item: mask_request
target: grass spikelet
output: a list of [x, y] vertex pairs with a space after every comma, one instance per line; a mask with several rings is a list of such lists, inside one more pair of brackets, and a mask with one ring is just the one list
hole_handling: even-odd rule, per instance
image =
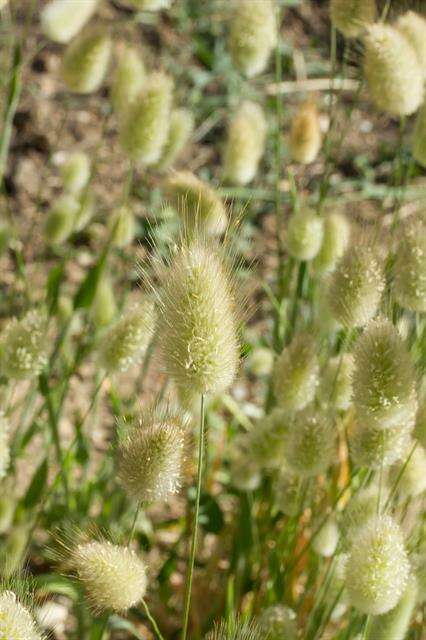
[[284, 456], [286, 465], [291, 472], [301, 477], [311, 477], [326, 471], [332, 461], [336, 448], [336, 431], [334, 426], [327, 416], [315, 410], [308, 408], [296, 415], [293, 419], [286, 437]]
[[397, 488], [399, 494], [405, 498], [418, 496], [426, 490], [426, 451], [418, 442], [416, 448], [409, 453], [409, 461], [402, 460], [391, 469], [390, 478], [391, 484], [398, 482]]
[[108, 276], [103, 276], [98, 283], [91, 308], [91, 317], [96, 328], [100, 328], [108, 326], [113, 320], [117, 312], [117, 304], [116, 304], [113, 284], [111, 280]]
[[328, 518], [312, 541], [312, 547], [317, 554], [327, 558], [333, 556], [339, 541], [339, 530], [334, 518]]
[[364, 332], [357, 340], [354, 351], [355, 366], [353, 380], [353, 400], [358, 417], [365, 423], [380, 428], [395, 427], [413, 420], [413, 414], [416, 410], [416, 399], [415, 390], [416, 380], [414, 368], [410, 355], [405, 344], [396, 328], [387, 319], [378, 319], [367, 326]]
[[360, 611], [366, 614], [378, 615], [386, 613], [398, 604], [407, 586], [410, 567], [402, 533], [394, 520], [388, 516], [383, 516], [371, 521], [360, 529], [353, 541], [346, 566], [346, 587], [351, 603]]
[[[377, 506], [379, 503], [379, 488], [375, 483], [368, 487], [357, 492], [350, 500], [342, 514], [340, 522], [340, 526], [342, 531], [342, 538], [344, 542], [350, 544], [353, 537], [357, 535], [357, 531], [377, 515]], [[384, 504], [385, 498], [382, 494], [381, 499]]]
[[401, 33], [406, 37], [415, 50], [419, 63], [425, 75], [426, 75], [426, 19], [411, 10], [399, 17], [396, 23], [396, 26]]
[[380, 616], [374, 617], [368, 627], [366, 635], [366, 640], [404, 640], [406, 636], [414, 611], [416, 603], [418, 588], [415, 580], [411, 578], [408, 583], [407, 587], [398, 604], [389, 612]]
[[136, 228], [136, 221], [132, 209], [126, 205], [122, 205], [113, 213], [109, 224], [109, 228], [112, 235], [112, 242], [116, 247], [123, 248], [131, 244], [135, 238]]
[[253, 429], [250, 433], [250, 438], [251, 454], [253, 458], [259, 466], [265, 469], [271, 469], [280, 467], [283, 462], [283, 455], [285, 443], [285, 435], [288, 429], [288, 417], [286, 413], [280, 409], [274, 409], [270, 414], [259, 420]]
[[259, 627], [256, 621], [252, 620], [244, 620], [233, 616], [216, 624], [214, 629], [205, 636], [205, 640], [265, 640], [265, 636]]
[[5, 416], [0, 413], [0, 480], [6, 476], [9, 467], [10, 461], [10, 456], [9, 433], [9, 424]]
[[245, 185], [252, 181], [257, 173], [259, 164], [264, 152], [267, 126], [263, 110], [259, 105], [253, 102], [247, 101], [242, 104], [229, 124], [226, 143], [223, 156], [223, 175], [231, 183], [239, 185]]
[[78, 194], [85, 188], [89, 181], [91, 172], [91, 167], [90, 160], [87, 154], [83, 152], [75, 152], [70, 154], [62, 165], [60, 171], [64, 189], [69, 193], [74, 194]]
[[322, 403], [338, 411], [345, 411], [350, 407], [352, 395], [352, 377], [354, 366], [354, 360], [352, 354], [344, 354], [341, 356], [336, 356], [328, 361], [320, 379], [320, 384], [318, 390], [318, 395]]
[[79, 33], [95, 12], [99, 4], [99, 0], [51, 0], [43, 9], [41, 13], [41, 28], [46, 37], [54, 41], [62, 44], [67, 43]]
[[304, 102], [300, 107], [293, 119], [291, 124], [290, 145], [291, 155], [294, 161], [303, 164], [310, 164], [315, 160], [321, 148], [322, 136], [320, 126], [318, 111], [316, 105], [310, 102]]
[[69, 90], [82, 94], [88, 94], [97, 91], [101, 86], [107, 71], [110, 59], [112, 44], [109, 35], [105, 32], [97, 29], [84, 32], [69, 44], [63, 56], [62, 69], [62, 77]]
[[364, 73], [372, 100], [377, 108], [395, 116], [409, 115], [417, 111], [423, 101], [424, 91], [424, 72], [419, 63], [416, 52], [411, 43], [399, 30], [391, 26], [378, 23], [369, 28], [365, 37]]
[[288, 251], [291, 256], [302, 261], [309, 261], [316, 257], [321, 247], [323, 239], [324, 226], [323, 219], [316, 215], [314, 211], [304, 207], [302, 210], [292, 215], [289, 221], [288, 226], [286, 242]]
[[324, 219], [324, 230], [321, 248], [314, 260], [313, 265], [317, 273], [321, 275], [333, 271], [338, 261], [344, 254], [349, 245], [350, 237], [350, 225], [347, 219], [343, 214], [337, 212], [326, 215]]
[[346, 38], [355, 38], [362, 34], [366, 27], [375, 21], [377, 14], [376, 0], [330, 0], [330, 15], [333, 26], [341, 32]]
[[411, 440], [412, 422], [405, 423], [384, 429], [379, 427], [358, 423], [353, 426], [349, 436], [350, 451], [352, 459], [357, 465], [371, 469], [378, 469], [389, 466], [402, 459], [408, 453]]
[[336, 268], [330, 277], [327, 295], [331, 311], [334, 319], [346, 328], [350, 328], [365, 325], [376, 315], [385, 286], [383, 268], [373, 249], [368, 246], [358, 246], [347, 250], [337, 264]]
[[181, 108], [173, 110], [170, 117], [170, 127], [167, 140], [162, 152], [161, 157], [157, 165], [157, 169], [165, 170], [171, 167], [176, 161], [190, 139], [194, 128], [194, 119], [192, 114], [189, 110]]
[[286, 347], [276, 361], [273, 374], [274, 391], [278, 405], [283, 409], [290, 411], [298, 411], [307, 406], [314, 398], [318, 383], [319, 367], [315, 341], [310, 335], [300, 334], [294, 337], [290, 345]]
[[76, 218], [80, 209], [80, 204], [72, 195], [62, 195], [53, 205], [46, 218], [44, 226], [44, 233], [45, 241], [50, 244], [61, 244], [67, 240], [73, 231]]
[[274, 3], [270, 0], [239, 0], [235, 5], [235, 10], [230, 27], [229, 42], [229, 48], [234, 65], [246, 76], [250, 78], [264, 71], [276, 42], [276, 24]]
[[37, 309], [31, 309], [22, 319], [12, 318], [7, 324], [0, 336], [0, 366], [3, 374], [12, 379], [26, 379], [33, 378], [39, 375], [47, 363], [47, 340], [46, 333], [47, 327], [46, 318], [43, 312]]
[[186, 459], [187, 437], [187, 424], [181, 416], [167, 410], [162, 412], [157, 406], [144, 411], [133, 424], [128, 426], [118, 445], [118, 475], [127, 493], [141, 502], [163, 501], [179, 491], [181, 487], [183, 472], [183, 466]]
[[114, 109], [118, 116], [121, 116], [133, 102], [142, 89], [146, 76], [145, 66], [139, 51], [133, 47], [129, 46], [124, 46], [119, 55], [116, 67], [114, 71], [110, 93], [110, 98]]
[[258, 618], [258, 623], [264, 639], [272, 640], [296, 640], [297, 636], [296, 615], [292, 609], [283, 605], [275, 605], [265, 608], [260, 614]]
[[18, 597], [13, 591], [3, 589], [0, 593], [0, 637], [4, 640], [42, 640], [42, 636], [37, 629], [35, 621], [30, 611], [20, 601]]
[[401, 233], [396, 255], [393, 286], [393, 292], [396, 300], [403, 308], [420, 312], [426, 312], [426, 217], [416, 217], [409, 220], [402, 226]]
[[413, 156], [418, 163], [423, 167], [426, 167], [426, 102], [420, 108], [417, 114], [412, 139], [411, 148]]

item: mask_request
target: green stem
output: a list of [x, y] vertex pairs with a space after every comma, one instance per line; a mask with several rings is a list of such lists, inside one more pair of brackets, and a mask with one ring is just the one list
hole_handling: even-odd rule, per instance
[[196, 495], [195, 511], [189, 561], [186, 579], [185, 589], [184, 608], [183, 619], [182, 640], [186, 640], [188, 629], [192, 585], [198, 532], [199, 516], [203, 464], [204, 446], [204, 425], [205, 419], [204, 396], [202, 393], [201, 398], [198, 457], [198, 465]]
[[154, 618], [150, 612], [149, 608], [145, 600], [143, 598], [142, 600], [142, 604], [145, 610], [146, 615], [152, 626], [158, 639], [159, 640], [164, 640], [164, 639]]
[[3, 181], [13, 128], [13, 121], [20, 97], [22, 88], [22, 53], [20, 43], [15, 43], [13, 55], [13, 64], [10, 82], [4, 124], [0, 144], [0, 188]]
[[140, 511], [141, 506], [141, 502], [139, 500], [135, 512], [134, 517], [127, 544], [128, 547], [132, 542], [134, 537], [137, 522]]

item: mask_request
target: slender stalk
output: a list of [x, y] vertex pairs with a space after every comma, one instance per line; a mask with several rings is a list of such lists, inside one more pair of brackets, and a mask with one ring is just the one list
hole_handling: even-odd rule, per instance
[[156, 622], [150, 611], [148, 606], [145, 600], [143, 598], [142, 600], [142, 604], [145, 610], [146, 615], [152, 626], [158, 639], [159, 640], [164, 640], [163, 635], [162, 635]]
[[183, 619], [182, 640], [186, 640], [188, 629], [191, 595], [195, 559], [195, 555], [197, 542], [200, 500], [203, 467], [204, 445], [204, 427], [205, 417], [204, 396], [202, 393], [201, 398], [200, 415], [199, 436], [198, 459], [197, 486], [196, 491], [195, 511], [189, 560], [185, 588], [184, 608]]
[[140, 513], [141, 503], [139, 500], [136, 508], [132, 524], [127, 543], [127, 546], [129, 546], [133, 540], [136, 528], [136, 526], [139, 514]]

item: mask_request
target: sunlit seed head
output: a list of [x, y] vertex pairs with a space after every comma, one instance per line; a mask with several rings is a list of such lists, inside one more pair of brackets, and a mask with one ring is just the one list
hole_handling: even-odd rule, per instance
[[275, 45], [277, 36], [277, 29], [274, 3], [270, 0], [239, 0], [235, 5], [235, 11], [230, 25], [229, 48], [234, 65], [247, 77], [252, 77], [264, 71], [268, 63], [272, 51]]
[[135, 99], [142, 89], [146, 76], [145, 66], [139, 51], [133, 47], [125, 45], [119, 53], [117, 63], [114, 71], [110, 93], [111, 102], [115, 111], [119, 117], [123, 115], [129, 106]]
[[284, 467], [278, 475], [274, 484], [274, 503], [276, 507], [286, 515], [293, 517], [297, 515], [299, 510], [303, 494], [301, 488], [301, 482], [299, 476], [289, 472]]
[[370, 95], [376, 107], [392, 115], [398, 116], [412, 114], [419, 108], [423, 100], [424, 92], [424, 73], [411, 42], [396, 28], [382, 23], [378, 23], [369, 27], [364, 40], [365, 47], [364, 60], [364, 73], [368, 86]]
[[422, 167], [426, 167], [426, 101], [420, 108], [416, 116], [411, 145], [412, 154], [415, 159]]
[[364, 614], [380, 615], [387, 612], [397, 605], [407, 586], [410, 566], [401, 530], [395, 521], [387, 515], [372, 520], [359, 530], [352, 543], [346, 568], [346, 588], [352, 605]]
[[161, 411], [157, 407], [143, 412], [135, 423], [129, 426], [119, 442], [118, 451], [118, 475], [127, 493], [142, 502], [149, 502], [165, 500], [180, 490], [183, 476], [183, 467], [186, 457], [186, 436], [187, 424], [180, 415], [165, 411]]
[[377, 14], [376, 0], [330, 0], [330, 15], [333, 26], [341, 32], [346, 38], [355, 38], [362, 34], [366, 27], [375, 21]]
[[11, 591], [2, 591], [0, 594], [0, 637], [4, 640], [42, 640], [42, 636], [38, 631], [35, 622], [31, 613], [19, 600], [16, 594]]
[[302, 409], [313, 400], [318, 383], [319, 367], [316, 351], [316, 343], [313, 337], [302, 333], [295, 336], [289, 346], [285, 348], [276, 361], [273, 373], [273, 379], [274, 391], [278, 405], [283, 409], [290, 411], [297, 411]]
[[9, 431], [9, 425], [8, 421], [2, 413], [0, 413], [0, 480], [6, 476], [9, 467], [10, 461], [10, 454]]
[[336, 451], [336, 430], [334, 425], [327, 415], [322, 415], [319, 411], [308, 408], [296, 415], [293, 420], [285, 439], [284, 459], [289, 471], [301, 477], [311, 477], [326, 471], [331, 464]]
[[159, 161], [156, 165], [158, 169], [165, 170], [171, 167], [179, 157], [183, 150], [190, 140], [194, 127], [194, 119], [192, 114], [189, 110], [181, 108], [173, 110], [170, 117], [170, 126], [167, 140], [164, 147]]
[[253, 458], [261, 468], [268, 469], [278, 468], [283, 465], [284, 456], [285, 436], [288, 429], [288, 415], [282, 409], [274, 409], [270, 414], [261, 419], [259, 419], [250, 433], [250, 438], [251, 454]]
[[166, 187], [181, 217], [188, 234], [200, 231], [208, 235], [219, 235], [225, 232], [228, 221], [225, 205], [214, 189], [205, 182], [197, 178], [193, 173], [186, 171], [180, 171], [172, 174], [166, 181]]
[[124, 151], [136, 162], [142, 165], [154, 165], [160, 160], [162, 152], [167, 142], [169, 133], [173, 88], [173, 83], [170, 77], [160, 72], [156, 72], [149, 75], [146, 79], [141, 90], [127, 110], [120, 123], [120, 138]]
[[98, 90], [102, 84], [108, 68], [112, 46], [111, 40], [109, 36], [106, 32], [99, 30], [90, 30], [81, 34], [69, 44], [64, 54], [62, 64], [62, 77], [69, 90], [77, 93], [86, 94], [94, 92]]
[[74, 152], [69, 154], [62, 165], [60, 171], [64, 189], [68, 192], [74, 194], [81, 192], [86, 186], [90, 178], [91, 170], [90, 160], [87, 154], [83, 152]]
[[416, 379], [413, 362], [406, 346], [397, 329], [386, 319], [381, 318], [368, 324], [364, 332], [357, 340], [354, 350], [353, 401], [359, 419], [378, 428], [385, 428], [394, 427], [413, 420], [413, 414], [416, 410]]
[[342, 532], [342, 539], [346, 546], [350, 544], [354, 536], [356, 536], [359, 529], [364, 526], [371, 519], [377, 516], [378, 508], [383, 507], [386, 501], [386, 493], [383, 487], [380, 490], [378, 484], [373, 484], [368, 487], [359, 491], [352, 496], [341, 515], [340, 524]]
[[335, 269], [330, 277], [327, 294], [328, 300], [333, 318], [343, 326], [349, 328], [365, 325], [376, 315], [385, 286], [385, 281], [382, 265], [371, 246], [357, 246], [349, 248], [338, 262]]
[[110, 373], [124, 372], [140, 361], [145, 352], [153, 334], [155, 318], [153, 302], [149, 300], [145, 300], [140, 304], [128, 310], [123, 315], [114, 325], [110, 327], [103, 337], [99, 347], [99, 354], [100, 364]]
[[426, 217], [419, 216], [409, 220], [404, 224], [400, 226], [400, 237], [396, 253], [396, 259], [394, 272], [393, 291], [396, 301], [404, 308], [413, 311], [426, 312]]
[[264, 152], [267, 126], [263, 110], [257, 103], [246, 101], [240, 107], [229, 123], [226, 142], [223, 155], [223, 174], [226, 180], [236, 185], [245, 185], [252, 181], [257, 173], [259, 164]]
[[256, 621], [239, 619], [232, 616], [216, 624], [213, 630], [206, 635], [204, 640], [265, 640], [264, 634], [261, 630]]
[[93, 541], [79, 544], [72, 549], [69, 561], [72, 569], [85, 588], [86, 594], [94, 611], [98, 612], [109, 610], [124, 612], [139, 602], [145, 595], [147, 584], [146, 567], [133, 550], [128, 547], [116, 545], [108, 541]]
[[315, 212], [307, 208], [303, 208], [300, 212], [293, 214], [289, 221], [288, 225], [286, 241], [288, 251], [291, 256], [299, 260], [306, 261], [312, 260], [319, 252], [322, 244], [324, 228], [324, 224], [323, 219], [317, 216]]
[[320, 383], [318, 389], [318, 396], [322, 403], [338, 411], [346, 411], [349, 407], [351, 403], [352, 393], [352, 377], [354, 366], [354, 360], [352, 354], [344, 354], [341, 356], [336, 356], [328, 361], [320, 379]]
[[250, 438], [247, 432], [236, 437], [233, 441], [229, 453], [230, 480], [234, 487], [241, 491], [253, 491], [257, 489], [261, 482], [261, 471], [259, 466], [255, 459], [253, 459]]
[[322, 137], [318, 111], [316, 105], [310, 102], [306, 102], [300, 106], [291, 123], [290, 146], [291, 155], [294, 161], [299, 163], [306, 164], [312, 163], [316, 159], [321, 147]]
[[63, 43], [67, 43], [79, 33], [95, 12], [99, 4], [99, 0], [51, 0], [42, 10], [40, 18], [42, 31], [46, 37], [56, 42]]
[[417, 600], [418, 590], [417, 584], [415, 579], [411, 577], [401, 598], [397, 605], [387, 613], [372, 618], [366, 632], [365, 640], [403, 640], [406, 638], [412, 619]]
[[237, 337], [236, 306], [233, 280], [219, 251], [209, 247], [203, 240], [195, 240], [188, 244], [183, 241], [176, 251], [168, 267], [160, 275], [162, 282], [162, 289], [159, 293], [159, 311], [158, 334], [160, 338], [160, 345], [166, 370], [178, 387], [187, 388], [198, 394], [213, 394], [225, 391], [232, 383], [235, 377], [239, 362], [239, 347]]
[[46, 335], [47, 325], [45, 314], [40, 310], [32, 309], [21, 319], [14, 318], [9, 321], [0, 335], [0, 367], [4, 375], [12, 379], [26, 379], [38, 376], [47, 364], [47, 339]]
[[416, 416], [414, 435], [415, 437], [426, 450], [426, 398], [423, 396], [419, 403], [418, 410]]
[[406, 37], [415, 50], [419, 63], [424, 74], [426, 75], [426, 19], [420, 15], [412, 11], [408, 11], [397, 19], [396, 25], [397, 29]]
[[46, 242], [50, 244], [59, 244], [66, 241], [73, 231], [76, 218], [80, 208], [79, 202], [72, 195], [63, 195], [54, 203], [47, 215], [44, 225], [44, 237]]
[[94, 325], [98, 328], [106, 327], [113, 321], [117, 313], [117, 306], [115, 298], [113, 283], [109, 276], [104, 276], [98, 283], [91, 308], [91, 315]]
[[115, 210], [112, 215], [109, 224], [109, 228], [112, 235], [112, 242], [116, 247], [123, 248], [131, 244], [135, 238], [136, 228], [136, 224], [135, 217], [131, 208], [127, 205], [123, 205]]
[[327, 558], [333, 556], [339, 541], [339, 531], [335, 518], [329, 517], [325, 523], [321, 527], [315, 536], [312, 541], [312, 547], [317, 554]]
[[342, 214], [337, 212], [326, 215], [324, 219], [324, 230], [322, 243], [319, 251], [313, 262], [314, 267], [316, 272], [321, 275], [333, 271], [338, 261], [344, 254], [348, 247], [350, 238], [350, 225], [347, 218]]
[[257, 621], [264, 638], [271, 640], [296, 640], [297, 634], [296, 614], [292, 609], [286, 606], [277, 604], [263, 609], [260, 614]]
[[385, 429], [360, 423], [355, 424], [349, 435], [350, 453], [353, 460], [359, 466], [374, 469], [378, 469], [390, 466], [407, 455], [410, 446], [413, 423], [409, 421], [400, 425]]
[[405, 498], [418, 496], [426, 490], [426, 452], [420, 443], [413, 442], [411, 448], [407, 456], [406, 460], [399, 461], [398, 464], [391, 468], [390, 477], [391, 484], [397, 486], [398, 493]]

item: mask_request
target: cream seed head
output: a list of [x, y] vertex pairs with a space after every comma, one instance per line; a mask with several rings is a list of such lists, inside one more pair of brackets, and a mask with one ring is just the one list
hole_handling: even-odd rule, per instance
[[155, 316], [153, 302], [148, 299], [129, 310], [112, 326], [108, 330], [104, 336], [99, 347], [100, 364], [107, 372], [112, 373], [124, 372], [140, 361], [147, 348], [153, 334]]
[[299, 411], [308, 405], [314, 398], [318, 383], [319, 369], [315, 339], [311, 336], [302, 333], [294, 337], [290, 345], [286, 347], [276, 361], [273, 373], [273, 379], [274, 391], [278, 406], [288, 411]]
[[260, 105], [246, 100], [240, 107], [228, 125], [227, 139], [223, 156], [223, 175], [231, 183], [244, 186], [253, 180], [258, 170], [259, 163], [264, 153], [267, 126], [263, 110]]
[[398, 604], [408, 584], [410, 566], [402, 534], [396, 522], [388, 516], [384, 516], [372, 520], [359, 530], [352, 543], [346, 568], [346, 587], [350, 601], [354, 607], [365, 614], [380, 615], [386, 613]]
[[397, 490], [399, 494], [405, 498], [410, 497], [416, 497], [426, 491], [426, 451], [418, 442], [412, 441], [410, 449], [406, 460], [402, 460], [391, 469], [390, 477], [390, 481], [392, 485], [397, 483]]
[[414, 366], [407, 348], [397, 329], [386, 319], [378, 319], [370, 323], [356, 342], [354, 350], [353, 401], [358, 416], [364, 423], [379, 428], [395, 427], [406, 422], [412, 422], [417, 407], [416, 400], [416, 379]]
[[250, 78], [264, 71], [268, 63], [272, 51], [276, 43], [277, 29], [274, 3], [270, 0], [239, 0], [235, 5], [235, 12], [230, 25], [229, 48], [234, 65], [246, 76]]
[[232, 279], [219, 252], [207, 246], [205, 242], [199, 239], [188, 243], [183, 242], [177, 249], [169, 266], [162, 274], [162, 290], [159, 294], [159, 316], [158, 329], [164, 363], [167, 372], [177, 386], [199, 394], [215, 394], [225, 391], [232, 383], [235, 377], [239, 361], [239, 346], [237, 338], [237, 328], [234, 287]]
[[361, 489], [352, 497], [342, 513], [340, 523], [342, 534], [342, 539], [346, 544], [350, 544], [353, 538], [357, 533], [368, 521], [376, 516], [379, 507], [384, 505], [386, 501], [386, 492], [382, 489], [380, 492], [378, 485], [373, 484], [365, 489]]
[[183, 476], [183, 468], [186, 458], [186, 435], [187, 425], [180, 415], [165, 411], [161, 411], [156, 407], [142, 413], [137, 422], [129, 427], [119, 443], [118, 450], [118, 475], [127, 493], [142, 502], [149, 502], [165, 500], [180, 490]]
[[112, 242], [116, 247], [123, 248], [131, 244], [135, 238], [136, 228], [136, 223], [134, 214], [130, 206], [122, 205], [114, 212], [110, 219], [109, 228], [112, 235]]
[[412, 154], [415, 159], [422, 167], [426, 167], [426, 101], [420, 108], [416, 116], [411, 145]]
[[198, 178], [192, 173], [188, 171], [180, 171], [172, 174], [166, 181], [166, 187], [182, 219], [187, 234], [202, 232], [208, 235], [220, 235], [224, 233], [227, 227], [228, 219], [225, 206], [221, 198], [216, 194], [215, 190], [206, 183]]
[[107, 71], [110, 59], [112, 46], [111, 39], [106, 32], [99, 30], [91, 30], [82, 33], [74, 40], [69, 44], [64, 54], [62, 64], [62, 77], [69, 90], [82, 94], [88, 94], [97, 91], [101, 86]]
[[419, 216], [409, 220], [402, 226], [401, 234], [396, 253], [396, 259], [394, 272], [393, 291], [396, 300], [403, 308], [419, 312], [426, 312], [426, 216]]
[[300, 106], [291, 123], [290, 144], [290, 148], [292, 159], [296, 162], [304, 164], [310, 164], [315, 160], [321, 148], [322, 138], [318, 111], [316, 105], [310, 102], [306, 102]]
[[365, 48], [364, 59], [364, 73], [371, 97], [376, 107], [394, 116], [410, 115], [420, 107], [424, 96], [424, 71], [420, 65], [415, 50], [410, 42], [397, 28], [380, 23], [376, 23], [368, 28], [364, 41]]
[[5, 590], [0, 593], [0, 637], [3, 640], [42, 640], [42, 636], [38, 631], [34, 618], [30, 612], [19, 600], [17, 596], [14, 592]]
[[374, 469], [380, 469], [382, 465], [387, 467], [402, 459], [408, 452], [411, 440], [412, 422], [408, 421], [407, 423], [384, 429], [379, 427], [359, 423], [354, 425], [349, 437], [350, 453], [353, 460], [359, 466]]
[[80, 209], [80, 203], [71, 195], [63, 195], [56, 201], [48, 213], [44, 225], [44, 237], [46, 242], [50, 244], [60, 244], [66, 241], [73, 231], [76, 218]]
[[7, 420], [4, 415], [0, 412], [0, 480], [5, 477], [9, 468], [10, 460], [10, 454], [9, 431], [9, 424]]
[[359, 246], [348, 249], [339, 261], [330, 277], [327, 294], [329, 304], [334, 319], [346, 328], [350, 328], [365, 325], [376, 315], [385, 286], [385, 280], [382, 265], [372, 248], [368, 246]]
[[92, 541], [79, 544], [72, 549], [70, 559], [70, 565], [79, 580], [84, 586], [87, 596], [94, 611], [99, 612], [110, 610], [118, 612], [124, 612], [139, 603], [146, 593], [147, 584], [146, 567], [133, 550], [128, 547], [116, 545], [108, 541]]
[[194, 129], [194, 118], [192, 114], [189, 110], [181, 108], [173, 110], [170, 117], [170, 125], [168, 137], [157, 166], [158, 169], [165, 170], [171, 167], [175, 162], [189, 141]]
[[376, 0], [330, 0], [330, 15], [333, 26], [341, 32], [346, 38], [355, 38], [362, 34], [367, 26], [373, 24], [376, 18], [377, 14]]
[[51, 0], [44, 8], [41, 13], [41, 27], [44, 35], [55, 42], [62, 43], [67, 43], [79, 33], [95, 12], [99, 4], [99, 0]]
[[142, 89], [146, 76], [145, 66], [139, 51], [133, 47], [129, 46], [124, 46], [119, 55], [116, 67], [114, 71], [110, 93], [111, 102], [117, 115], [121, 116], [133, 102]]
[[279, 468], [283, 463], [284, 457], [285, 438], [288, 428], [288, 416], [282, 409], [274, 409], [270, 414], [259, 420], [249, 434], [250, 438], [251, 455], [256, 462], [261, 468], [268, 469]]
[[173, 85], [172, 78], [161, 72], [156, 72], [149, 75], [146, 79], [141, 90], [127, 110], [121, 122], [120, 140], [124, 150], [136, 163], [149, 166], [156, 164], [160, 159], [168, 138], [172, 103]]
[[350, 407], [352, 395], [352, 378], [354, 367], [354, 360], [352, 354], [347, 353], [340, 356], [336, 356], [328, 361], [320, 379], [320, 383], [318, 389], [318, 396], [324, 406], [328, 406], [338, 411], [346, 411]]
[[0, 336], [0, 368], [7, 377], [13, 379], [26, 379], [33, 378], [39, 375], [47, 364], [47, 339], [46, 335], [47, 325], [45, 314], [39, 310], [31, 309], [22, 319], [13, 318], [7, 323]]
[[366, 640], [403, 640], [407, 637], [407, 633], [411, 622], [416, 604], [418, 589], [416, 580], [411, 577], [403, 595], [397, 605], [387, 613], [382, 615], [373, 617], [367, 629], [366, 636]]
[[321, 527], [315, 536], [312, 541], [312, 546], [317, 554], [327, 558], [333, 556], [337, 547], [339, 540], [339, 531], [335, 518], [329, 517], [325, 523]]
[[315, 212], [307, 208], [303, 208], [302, 210], [292, 215], [289, 221], [288, 226], [286, 242], [288, 251], [290, 255], [298, 260], [305, 261], [313, 260], [319, 252], [323, 241], [324, 225], [323, 219], [317, 216]]
[[60, 172], [64, 188], [69, 193], [74, 194], [78, 194], [85, 188], [89, 181], [91, 173], [91, 165], [90, 160], [87, 154], [83, 152], [73, 152], [67, 157], [61, 167]]
[[260, 614], [257, 621], [264, 638], [268, 640], [296, 640], [297, 634], [296, 614], [292, 609], [286, 606], [277, 604], [263, 609]]
[[338, 261], [344, 254], [348, 247], [350, 239], [350, 226], [347, 217], [340, 213], [336, 212], [325, 215], [324, 222], [324, 230], [322, 244], [320, 249], [313, 262], [314, 267], [316, 272], [321, 275], [333, 271]]
[[426, 75], [426, 19], [411, 10], [399, 17], [396, 23], [397, 28], [408, 40], [414, 49], [424, 75]]

